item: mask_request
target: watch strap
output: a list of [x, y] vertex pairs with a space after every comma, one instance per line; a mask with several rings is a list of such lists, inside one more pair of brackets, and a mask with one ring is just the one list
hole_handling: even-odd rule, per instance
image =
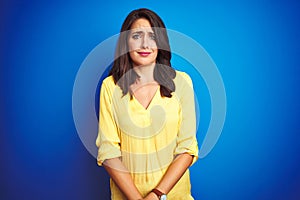
[[159, 200], [161, 196], [165, 194], [159, 190], [155, 188], [150, 192], [152, 192], [156, 194], [158, 196]]

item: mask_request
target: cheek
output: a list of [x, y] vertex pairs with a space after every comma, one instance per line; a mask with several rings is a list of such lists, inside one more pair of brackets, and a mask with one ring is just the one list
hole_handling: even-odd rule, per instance
[[129, 51], [129, 55], [132, 60], [134, 61], [136, 57], [134, 53], [134, 51]]
[[140, 46], [140, 42], [137, 40], [129, 40], [128, 43], [129, 51], [132, 51], [138, 49]]
[[154, 54], [155, 58], [156, 58], [158, 54], [158, 50], [157, 47], [154, 51]]
[[149, 45], [149, 47], [153, 49], [157, 49], [156, 41], [152, 40], [150, 40]]

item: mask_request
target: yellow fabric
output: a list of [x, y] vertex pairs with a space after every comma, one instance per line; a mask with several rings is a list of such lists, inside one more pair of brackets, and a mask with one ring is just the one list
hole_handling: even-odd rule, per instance
[[[107, 77], [102, 83], [100, 95], [99, 130], [96, 145], [99, 147], [97, 160], [100, 167], [106, 159], [120, 157], [124, 165], [129, 171], [136, 186], [143, 196], [148, 194], [160, 181], [164, 174], [176, 155], [184, 153], [188, 153], [194, 156], [193, 164], [197, 160], [198, 156], [198, 147], [196, 137], [196, 123], [194, 99], [194, 95], [192, 81], [186, 73], [177, 71], [174, 81], [176, 89], [171, 98], [161, 97], [159, 88], [156, 92], [147, 109], [144, 108], [134, 97], [130, 98], [130, 94], [123, 96], [120, 88], [114, 82], [112, 76]], [[184, 175], [167, 196], [171, 200], [187, 200], [192, 199], [189, 171], [188, 169]], [[111, 196], [112, 200], [121, 200], [126, 199], [112, 180], [111, 182]]]

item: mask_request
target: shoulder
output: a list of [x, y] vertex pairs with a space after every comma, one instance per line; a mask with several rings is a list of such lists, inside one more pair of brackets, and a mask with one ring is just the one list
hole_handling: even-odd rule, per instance
[[181, 85], [189, 84], [187, 85], [191, 86], [193, 85], [192, 80], [189, 74], [186, 73], [186, 72], [175, 70], [176, 72], [176, 78], [175, 76], [174, 81], [176, 86]]
[[[184, 99], [190, 98], [194, 96], [194, 92], [192, 80], [190, 76], [190, 75], [185, 72], [180, 71], [176, 71], [176, 76], [174, 80], [175, 86], [176, 88], [174, 94], [180, 101]], [[188, 100], [187, 102], [189, 102]]]
[[109, 94], [113, 94], [112, 93], [114, 89], [115, 91], [116, 85], [112, 76], [113, 75], [111, 75], [107, 77], [102, 81], [101, 90], [108, 92]]
[[109, 85], [115, 85], [114, 80], [112, 76], [113, 75], [111, 75], [107, 77], [103, 79], [103, 80], [102, 84]]
[[112, 89], [117, 86], [116, 85], [115, 83], [112, 75], [111, 75], [107, 77], [103, 80], [102, 85], [103, 86], [107, 87], [108, 88]]

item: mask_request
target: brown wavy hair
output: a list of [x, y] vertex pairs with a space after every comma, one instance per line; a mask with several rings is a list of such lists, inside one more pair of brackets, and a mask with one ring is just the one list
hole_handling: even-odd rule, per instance
[[168, 38], [165, 26], [161, 18], [154, 12], [150, 10], [145, 8], [137, 9], [129, 13], [122, 25], [115, 53], [115, 59], [112, 67], [108, 75], [112, 75], [115, 83], [119, 85], [122, 90], [124, 96], [129, 92], [131, 93], [130, 89], [130, 85], [134, 83], [139, 76], [133, 69], [133, 65], [129, 53], [128, 47], [128, 43], [129, 31], [132, 25], [137, 19], [144, 18], [148, 20], [154, 32], [156, 44], [157, 44], [158, 52], [156, 60], [156, 64], [154, 70], [154, 80], [159, 83], [160, 87], [160, 93], [162, 97], [172, 97], [171, 93], [175, 91], [175, 85], [173, 79], [175, 78], [176, 74], [175, 70], [172, 67], [170, 62], [171, 58], [171, 52]]

